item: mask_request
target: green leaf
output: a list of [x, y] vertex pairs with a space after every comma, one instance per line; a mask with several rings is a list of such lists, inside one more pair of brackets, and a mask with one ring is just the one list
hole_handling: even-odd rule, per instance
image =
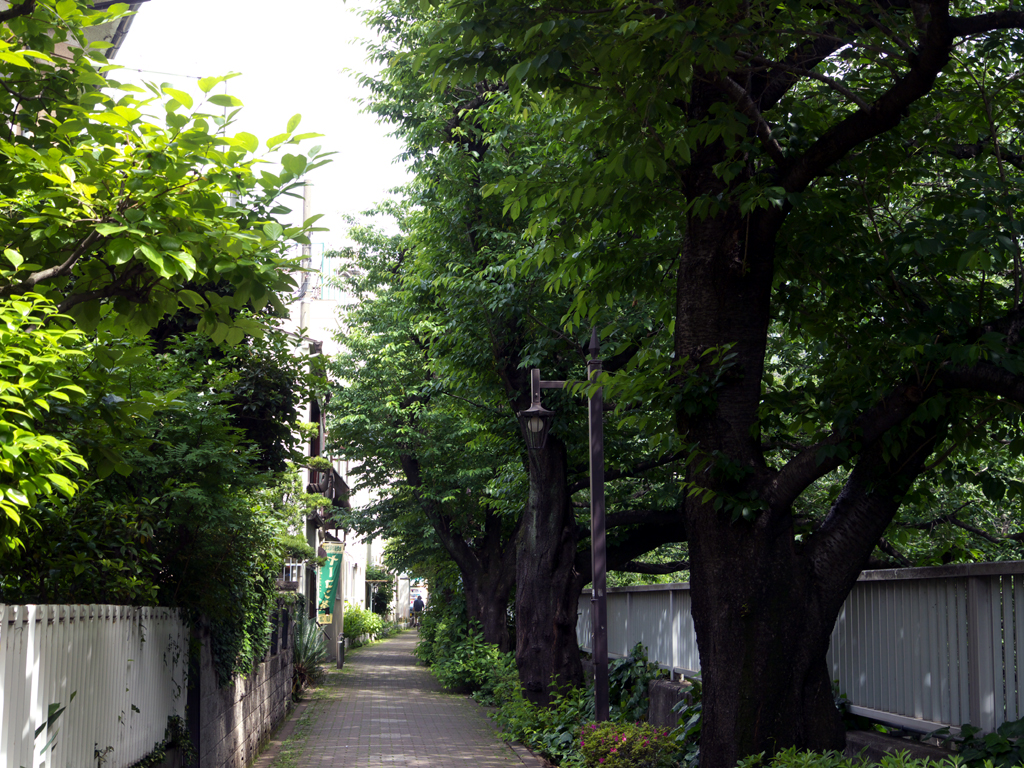
[[255, 135], [245, 132], [241, 132], [235, 135], [235, 139], [241, 142], [247, 151], [254, 152], [259, 148], [259, 140]]
[[198, 86], [203, 93], [208, 93], [220, 83], [224, 81], [224, 77], [203, 77], [198, 82]]
[[182, 305], [193, 311], [207, 307], [207, 303], [201, 295], [192, 290], [184, 289], [177, 292], [178, 299]]
[[115, 265], [125, 264], [134, 257], [136, 248], [134, 243], [126, 238], [119, 238], [110, 242], [107, 247], [107, 253]]
[[193, 99], [188, 93], [165, 85], [162, 89], [164, 93], [171, 96], [186, 108], [190, 110], [193, 106]]
[[19, 67], [32, 69], [32, 66], [22, 54], [6, 51], [0, 51], [0, 61], [5, 61]]
[[288, 121], [286, 128], [287, 133], [292, 133], [298, 126], [301, 120], [301, 114], [294, 114]]
[[227, 333], [225, 337], [225, 342], [230, 346], [235, 346], [241, 342], [245, 337], [245, 332], [243, 329], [236, 326], [231, 328]]
[[216, 106], [227, 107], [238, 107], [243, 106], [242, 102], [235, 97], [227, 94], [216, 94], [209, 97], [208, 101]]
[[266, 142], [268, 149], [272, 149], [290, 138], [291, 133], [283, 133], [274, 136], [267, 140]]
[[307, 162], [305, 157], [290, 154], [286, 154], [281, 159], [282, 167], [287, 171], [297, 177], [302, 175], [306, 171]]

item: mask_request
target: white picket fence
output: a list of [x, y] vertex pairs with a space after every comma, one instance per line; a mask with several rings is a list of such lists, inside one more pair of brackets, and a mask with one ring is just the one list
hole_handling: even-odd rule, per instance
[[[849, 700], [851, 712], [919, 732], [969, 723], [989, 732], [1004, 722], [1024, 717], [1024, 647], [1024, 562], [1006, 562], [864, 572], [842, 609], [833, 632], [828, 662], [833, 677]], [[690, 609], [689, 584], [673, 584], [608, 589], [609, 654], [625, 656], [638, 641], [648, 648], [648, 658], [674, 673], [696, 674], [699, 670], [699, 657]], [[577, 633], [581, 648], [589, 651], [592, 637], [589, 590], [580, 599]]]
[[[102, 764], [103, 768], [126, 768], [147, 755], [164, 737], [168, 716], [184, 716], [189, 632], [176, 609], [101, 605], [0, 605], [0, 766], [7, 768], [83, 768]], [[51, 704], [67, 707], [49, 730], [45, 727]], [[43, 746], [57, 733], [48, 750]]]

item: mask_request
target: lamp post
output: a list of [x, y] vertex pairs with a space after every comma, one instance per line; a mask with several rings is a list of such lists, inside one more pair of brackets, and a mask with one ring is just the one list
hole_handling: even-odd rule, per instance
[[[589, 398], [589, 435], [591, 518], [592, 601], [593, 656], [595, 667], [595, 713], [597, 721], [607, 721], [609, 714], [606, 590], [606, 538], [604, 482], [603, 389], [599, 386]], [[524, 429], [529, 449], [535, 451], [544, 448], [555, 413], [544, 408], [540, 400], [541, 389], [559, 389], [565, 387], [566, 381], [541, 381], [539, 369], [531, 369], [531, 406], [518, 414]], [[589, 350], [591, 357], [587, 366], [588, 381], [596, 382], [602, 370], [602, 362], [598, 356], [600, 349], [596, 328], [592, 332]]]

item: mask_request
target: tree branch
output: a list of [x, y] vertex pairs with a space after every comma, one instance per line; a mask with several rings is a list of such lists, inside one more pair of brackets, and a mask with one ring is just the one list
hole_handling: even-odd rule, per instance
[[792, 164], [780, 180], [782, 186], [789, 192], [802, 191], [827, 168], [842, 158], [854, 147], [897, 126], [901, 120], [906, 108], [931, 90], [940, 71], [949, 61], [955, 35], [951, 27], [947, 4], [938, 2], [930, 6], [931, 13], [916, 55], [908, 72], [874, 102], [843, 119], [824, 134]]
[[[632, 525], [677, 525], [681, 530], [684, 524], [682, 513], [677, 510], [668, 510], [649, 509], [645, 510], [629, 510], [606, 514], [606, 528], [611, 528]], [[683, 533], [680, 540], [685, 540], [685, 533]], [[588, 536], [590, 531], [585, 529]]]
[[785, 157], [779, 144], [771, 135], [771, 129], [752, 100], [750, 95], [744, 88], [729, 77], [725, 76], [717, 79], [716, 84], [731, 97], [735, 99], [741, 111], [745, 114], [755, 123], [757, 136], [763, 146], [776, 165], [782, 168], [785, 163]]
[[827, 438], [803, 450], [789, 461], [773, 476], [764, 492], [764, 497], [773, 508], [788, 509], [799, 495], [813, 482], [839, 467], [845, 459], [838, 452], [827, 450], [857, 440], [862, 450], [872, 445], [885, 433], [909, 417], [925, 397], [926, 392], [918, 386], [902, 386], [884, 400], [868, 410], [845, 432], [835, 431]]
[[58, 310], [62, 313], [81, 303], [97, 299], [129, 295], [132, 291], [120, 289], [124, 284], [145, 272], [147, 268], [143, 265], [137, 265], [122, 273], [108, 285], [94, 291], [72, 294], [66, 297], [58, 306]]
[[1001, 29], [1024, 29], [1024, 12], [1004, 10], [968, 17], [954, 17], [949, 20], [950, 27], [954, 36], [963, 37], [985, 33]]
[[[944, 515], [942, 515], [930, 521], [918, 523], [906, 523], [900, 524], [900, 527], [921, 530], [932, 530], [936, 526], [944, 523], [955, 526], [974, 534], [992, 543], [1001, 543], [1007, 540], [1018, 540], [1013, 537], [1002, 537], [991, 534], [962, 521], [957, 516], [955, 512]], [[962, 509], [969, 505], [965, 504], [956, 510]]]
[[[967, 145], [951, 145], [945, 149], [953, 158], [962, 160], [967, 159], [976, 159], [983, 153], [986, 147], [986, 142], [980, 141], [975, 144]], [[1008, 151], [1003, 147], [999, 147], [1002, 159], [1019, 170], [1024, 170], [1024, 155], [1013, 153]]]
[[616, 571], [652, 575], [664, 575], [685, 570], [689, 570], [690, 565], [689, 561], [675, 561], [667, 563], [646, 563], [634, 561], [630, 561], [615, 569]]
[[[607, 554], [607, 568], [612, 571], [621, 570], [626, 564], [664, 544], [674, 543], [686, 540], [681, 521], [662, 525], [651, 525], [639, 527], [631, 531], [613, 544], [609, 544]], [[584, 584], [592, 579], [590, 551], [578, 551], [574, 564], [577, 572], [581, 574]]]
[[28, 0], [18, 5], [14, 5], [0, 13], [0, 23], [5, 22], [18, 17], [28, 15], [35, 11], [36, 4], [36, 0]]
[[889, 542], [883, 537], [879, 541], [877, 545], [879, 549], [887, 554], [899, 563], [903, 567], [912, 567], [912, 562], [901, 553]]
[[472, 563], [479, 563], [476, 554], [461, 535], [452, 530], [450, 517], [445, 514], [436, 500], [425, 498], [421, 493], [423, 483], [419, 460], [410, 454], [402, 454], [399, 458], [408, 485], [413, 489], [413, 493], [435, 530], [443, 546], [461, 568], [467, 568]]
[[[606, 482], [618, 479], [640, 476], [649, 470], [669, 464], [686, 456], [687, 451], [680, 451], [674, 454], [643, 462], [625, 470], [614, 470], [606, 472], [605, 477]], [[589, 479], [569, 485], [569, 495], [576, 493], [589, 487]]]
[[[790, 71], [780, 69], [776, 71], [769, 71], [766, 75], [760, 76], [755, 75], [751, 80], [750, 94], [760, 110], [765, 111], [775, 106], [782, 98], [800, 79]], [[803, 42], [795, 47], [786, 58], [786, 64], [808, 70], [819, 64], [829, 56], [847, 44], [843, 39], [827, 34], [818, 36], [811, 40]], [[834, 28], [834, 24], [830, 24], [825, 29], [830, 30]]]
[[29, 291], [41, 282], [67, 274], [80, 259], [99, 241], [104, 237], [94, 230], [79, 242], [75, 249], [63, 263], [31, 274], [18, 284], [6, 287], [0, 292], [0, 296], [7, 296], [14, 295]]
[[751, 60], [766, 67], [786, 71], [821, 82], [853, 102], [862, 109], [866, 109], [870, 106], [866, 101], [841, 83], [834, 79], [811, 70], [800, 67], [777, 62], [773, 62], [757, 57], [752, 57]]
[[896, 513], [904, 496], [921, 472], [927, 458], [937, 442], [942, 425], [939, 421], [920, 422], [920, 429], [909, 433], [897, 455], [889, 455], [880, 441], [862, 455], [824, 521], [805, 541], [805, 550], [811, 562], [819, 595], [838, 601], [826, 609], [839, 611], [841, 599], [849, 592]]
[[947, 387], [995, 395], [1024, 404], [1024, 377], [1013, 374], [1001, 367], [983, 361], [971, 366], [951, 367], [943, 369], [938, 376], [938, 380]]

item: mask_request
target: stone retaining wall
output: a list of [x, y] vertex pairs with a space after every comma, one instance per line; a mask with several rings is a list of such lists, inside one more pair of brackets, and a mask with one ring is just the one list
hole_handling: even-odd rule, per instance
[[232, 685], [219, 688], [213, 666], [209, 637], [201, 635], [200, 685], [197, 698], [193, 691], [192, 701], [198, 700], [198, 742], [199, 764], [201, 768], [243, 768], [252, 762], [275, 728], [290, 712], [292, 704], [291, 693], [293, 672], [294, 624], [282, 620], [276, 643], [249, 677], [236, 679]]
[[651, 680], [649, 684], [649, 709], [648, 720], [653, 725], [673, 728], [678, 725], [680, 716], [671, 709], [679, 702], [689, 700], [689, 685], [667, 680]]

